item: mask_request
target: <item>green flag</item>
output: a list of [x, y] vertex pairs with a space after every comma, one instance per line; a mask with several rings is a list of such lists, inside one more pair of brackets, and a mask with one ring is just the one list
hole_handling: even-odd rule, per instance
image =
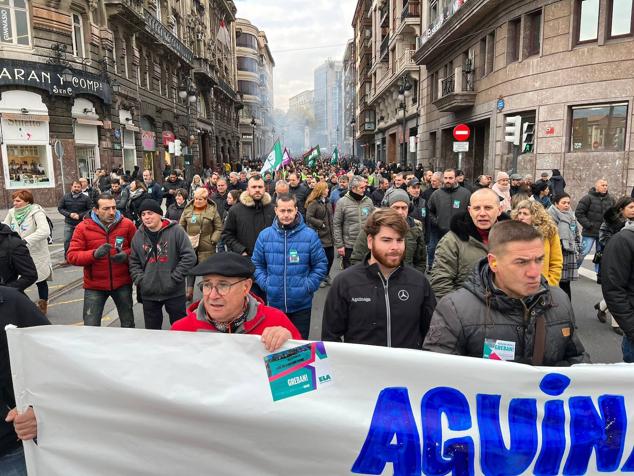
[[331, 165], [336, 165], [338, 164], [339, 156], [338, 147], [335, 147], [335, 148], [332, 155], [331, 161]]
[[310, 150], [304, 157], [306, 165], [310, 167], [311, 168], [315, 168], [317, 160], [321, 157], [321, 155], [319, 145]]
[[281, 165], [283, 160], [283, 155], [280, 142], [277, 140], [274, 145], [273, 148], [266, 159], [261, 170], [260, 174], [262, 175], [268, 172], [274, 173]]

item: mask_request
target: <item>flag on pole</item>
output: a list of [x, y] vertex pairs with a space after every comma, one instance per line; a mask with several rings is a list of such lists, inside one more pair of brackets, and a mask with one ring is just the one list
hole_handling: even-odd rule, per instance
[[309, 168], [315, 168], [317, 159], [321, 157], [321, 153], [320, 150], [319, 145], [315, 147], [314, 147], [309, 151], [305, 154], [303, 158], [307, 166], [311, 167]]
[[280, 142], [277, 140], [274, 145], [273, 148], [267, 157], [264, 163], [260, 173], [262, 175], [268, 172], [273, 172], [279, 168], [282, 164], [283, 156]]
[[227, 47], [230, 47], [231, 41], [231, 36], [228, 30], [224, 19], [221, 19], [220, 22], [218, 32], [215, 40], [223, 44]]
[[282, 166], [290, 165], [292, 162], [292, 158], [287, 148], [285, 146], [283, 154]]
[[335, 147], [331, 158], [331, 165], [337, 165], [339, 160], [339, 156], [338, 147]]

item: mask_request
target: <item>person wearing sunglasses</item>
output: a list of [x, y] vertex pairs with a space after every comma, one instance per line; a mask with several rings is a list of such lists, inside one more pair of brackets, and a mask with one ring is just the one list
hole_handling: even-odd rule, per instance
[[172, 331], [209, 332], [218, 332], [230, 334], [248, 334], [261, 335], [266, 351], [273, 352], [280, 348], [288, 339], [302, 339], [298, 330], [283, 312], [275, 308], [264, 305], [260, 300], [250, 293], [255, 267], [249, 258], [232, 252], [215, 254], [189, 271], [191, 276], [203, 276], [198, 288], [203, 292], [201, 300], [192, 304], [188, 310], [187, 316], [175, 322], [171, 327]]

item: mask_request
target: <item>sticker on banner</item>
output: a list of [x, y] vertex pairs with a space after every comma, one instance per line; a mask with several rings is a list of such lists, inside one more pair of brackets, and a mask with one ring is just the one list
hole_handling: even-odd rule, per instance
[[513, 361], [515, 358], [515, 350], [516, 342], [501, 340], [486, 338], [484, 345], [483, 358], [494, 360]]
[[320, 389], [322, 386], [331, 384], [333, 380], [325, 347], [323, 342], [316, 342], [268, 355], [264, 357], [272, 395], [274, 401], [280, 400]]

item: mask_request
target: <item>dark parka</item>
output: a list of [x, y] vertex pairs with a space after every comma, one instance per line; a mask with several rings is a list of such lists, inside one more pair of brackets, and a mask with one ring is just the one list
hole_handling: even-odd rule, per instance
[[303, 215], [305, 214], [305, 208], [304, 204], [310, 192], [310, 190], [307, 186], [301, 183], [296, 187], [289, 186], [289, 193], [296, 197], [296, 201], [297, 207], [299, 212]]
[[[427, 258], [425, 239], [422, 223], [408, 216], [406, 220], [408, 224], [409, 229], [405, 237], [405, 255], [403, 261], [404, 264], [411, 266], [423, 273], [426, 273], [426, 256]], [[361, 263], [365, 258], [369, 252], [367, 244], [367, 235], [362, 228], [358, 236], [351, 255], [350, 260], [351, 264]]]
[[559, 287], [550, 287], [543, 276], [540, 291], [524, 300], [511, 298], [493, 285], [491, 272], [486, 257], [479, 262], [474, 271], [461, 288], [440, 300], [434, 312], [423, 350], [441, 353], [483, 358], [485, 338], [515, 342], [515, 362], [528, 364], [532, 363], [537, 316], [543, 315], [545, 320], [545, 349], [542, 366], [566, 366], [590, 361], [576, 333], [574, 315], [570, 301], [565, 293]]
[[0, 223], [0, 285], [11, 287], [23, 291], [37, 281], [38, 273], [25, 241], [21, 239], [18, 233], [12, 231], [8, 225]]
[[601, 278], [602, 292], [609, 310], [629, 340], [634, 343], [634, 226], [630, 225], [625, 227], [610, 239], [603, 253], [601, 263]]
[[[474, 267], [488, 252], [488, 246], [484, 244], [480, 235], [469, 213], [454, 216], [451, 222], [451, 231], [440, 240], [436, 249], [434, 261], [430, 276], [430, 281], [436, 297], [440, 299], [449, 293], [460, 288], [472, 272]], [[507, 215], [501, 214], [497, 221], [508, 219]]]
[[[180, 225], [184, 227], [188, 235], [193, 236], [200, 234], [199, 244], [195, 250], [199, 264], [204, 261], [216, 252], [216, 248], [221, 236], [222, 228], [222, 220], [218, 211], [216, 205], [213, 201], [207, 200], [207, 206], [203, 213], [194, 213], [194, 203], [192, 200], [185, 208], [180, 219]], [[194, 214], [196, 218], [193, 219]]]
[[323, 313], [322, 340], [351, 343], [404, 348], [421, 349], [436, 302], [433, 292], [424, 274], [408, 266], [400, 266], [386, 279], [381, 273], [377, 264], [368, 265], [367, 256], [365, 261], [350, 267], [336, 276], [328, 293]]
[[624, 218], [620, 214], [616, 207], [612, 207], [604, 214], [604, 220], [599, 229], [599, 243], [604, 247], [606, 246], [611, 237], [620, 231], [623, 227], [625, 223]]
[[428, 203], [429, 218], [433, 224], [437, 226], [442, 235], [449, 231], [452, 217], [467, 211], [471, 194], [469, 190], [456, 184], [453, 188], [449, 189], [442, 187], [432, 193]]
[[16, 406], [15, 401], [5, 326], [14, 325], [19, 328], [30, 327], [50, 324], [48, 320], [30, 300], [23, 294], [12, 288], [0, 286], [0, 403], [3, 409], [0, 415], [0, 458], [23, 444], [18, 440], [12, 423], [5, 422], [6, 414]]
[[324, 248], [332, 247], [334, 242], [333, 237], [333, 211], [332, 204], [326, 199], [318, 199], [311, 202], [306, 209], [306, 221], [307, 225], [314, 229], [318, 235]]
[[258, 235], [264, 229], [272, 225], [275, 215], [274, 207], [271, 202], [271, 197], [268, 193], [264, 193], [262, 200], [256, 202], [245, 190], [240, 196], [239, 203], [232, 206], [226, 216], [224, 228], [221, 238], [222, 242], [226, 245], [227, 250], [241, 254], [245, 252], [251, 257]]
[[[85, 216], [89, 214], [92, 209], [92, 201], [87, 195], [80, 193], [73, 197], [73, 193], [69, 192], [62, 196], [58, 204], [58, 212], [65, 217], [65, 223], [75, 226], [81, 222]], [[77, 213], [79, 215], [79, 219], [75, 220], [69, 216], [73, 213]]]
[[609, 208], [613, 207], [615, 203], [614, 199], [609, 193], [601, 194], [593, 187], [578, 203], [575, 213], [577, 220], [582, 227], [582, 236], [595, 238], [599, 238], [599, 231], [605, 215]]

